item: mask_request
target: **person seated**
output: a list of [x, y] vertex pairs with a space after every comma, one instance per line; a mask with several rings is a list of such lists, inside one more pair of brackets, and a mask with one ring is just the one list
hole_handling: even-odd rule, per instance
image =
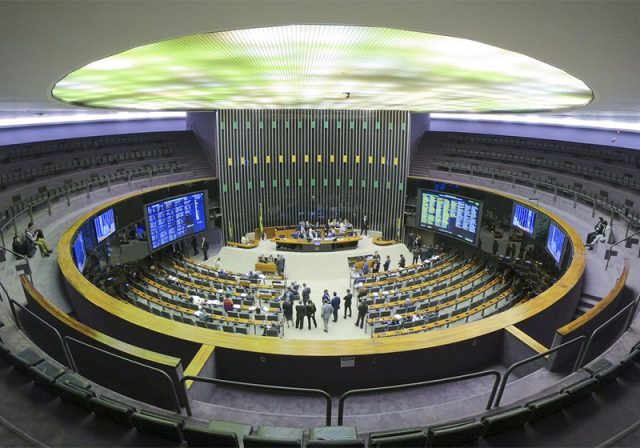
[[233, 302], [231, 297], [228, 293], [224, 298], [223, 303], [223, 307], [225, 312], [233, 311]]
[[50, 248], [48, 243], [44, 237], [42, 231], [39, 232], [40, 238], [38, 238], [38, 233], [33, 228], [33, 222], [29, 222], [27, 227], [25, 231], [25, 235], [26, 239], [32, 243], [40, 248], [41, 253], [43, 257], [48, 257], [53, 252]]
[[248, 244], [248, 240], [246, 236], [243, 235], [241, 238], [241, 244]]
[[26, 240], [24, 240], [19, 236], [14, 236], [12, 244], [12, 248], [13, 252], [23, 256], [31, 257], [35, 254], [36, 250], [35, 246], [31, 244]]
[[336, 234], [334, 230], [332, 229], [330, 229], [326, 235], [325, 233], [326, 237], [325, 239], [329, 240], [333, 240], [336, 239]]
[[607, 221], [603, 221], [604, 229], [603, 227], [602, 233], [597, 234], [592, 240], [591, 243], [586, 245], [588, 250], [593, 250], [597, 248], [597, 244], [600, 242], [606, 243], [610, 241], [610, 238], [612, 230], [610, 225], [608, 225]]

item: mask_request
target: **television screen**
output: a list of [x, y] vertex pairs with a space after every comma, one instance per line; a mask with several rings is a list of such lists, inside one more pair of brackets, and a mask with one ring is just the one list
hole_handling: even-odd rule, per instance
[[111, 235], [116, 232], [116, 226], [113, 207], [94, 217], [94, 226], [95, 226], [97, 242], [99, 243]]
[[561, 264], [560, 263], [563, 253], [566, 236], [563, 231], [559, 229], [555, 223], [550, 223], [547, 239], [546, 248], [557, 264]]
[[152, 251], [156, 250], [181, 238], [207, 230], [207, 209], [205, 191], [200, 191], [145, 205], [145, 216], [148, 239]]
[[461, 239], [469, 243], [476, 244], [480, 221], [482, 203], [479, 201], [443, 192], [422, 190], [420, 192], [420, 219], [419, 223], [421, 227], [441, 232], [448, 235]]
[[512, 225], [524, 231], [533, 236], [535, 228], [536, 212], [518, 203], [514, 202], [513, 211], [512, 221]]
[[76, 238], [73, 244], [73, 252], [75, 260], [76, 265], [79, 271], [83, 273], [86, 261], [86, 252], [83, 233], [79, 232], [76, 236]]

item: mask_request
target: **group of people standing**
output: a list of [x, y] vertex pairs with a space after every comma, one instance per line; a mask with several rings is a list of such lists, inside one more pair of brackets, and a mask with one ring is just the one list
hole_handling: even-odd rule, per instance
[[[311, 288], [304, 282], [300, 292], [300, 286], [294, 283], [283, 293], [281, 305], [287, 326], [291, 328], [295, 310], [295, 328], [302, 330], [304, 327], [304, 321], [306, 317], [309, 331], [312, 324], [317, 328], [316, 314], [318, 309], [311, 298]], [[351, 318], [353, 313], [352, 308], [353, 295], [350, 289], [346, 289], [346, 294], [341, 298], [335, 290], [331, 295], [327, 289], [325, 289], [322, 296], [320, 310], [320, 316], [323, 322], [323, 331], [328, 333], [330, 319], [335, 323], [339, 320], [340, 309], [343, 309], [343, 319]], [[368, 308], [363, 299], [358, 306], [356, 324], [362, 328]]]

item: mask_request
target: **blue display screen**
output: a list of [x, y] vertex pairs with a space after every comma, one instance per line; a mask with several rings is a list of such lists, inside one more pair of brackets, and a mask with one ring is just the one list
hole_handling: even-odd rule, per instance
[[532, 235], [533, 235], [535, 228], [536, 212], [518, 203], [514, 203], [513, 213], [512, 220], [512, 225]]
[[147, 231], [150, 244], [152, 251], [187, 236], [207, 230], [207, 214], [205, 192], [196, 192], [146, 205]]
[[86, 252], [83, 234], [82, 233], [78, 233], [75, 240], [73, 244], [73, 252], [75, 260], [76, 265], [79, 271], [83, 273], [86, 261]]
[[99, 243], [109, 236], [116, 232], [116, 226], [114, 214], [114, 210], [110, 208], [94, 218], [94, 226], [95, 226], [97, 242]]
[[480, 224], [481, 202], [451, 194], [433, 191], [421, 191], [420, 216], [420, 227], [435, 230], [456, 237], [473, 244], [476, 242], [478, 232]]
[[566, 237], [565, 233], [558, 228], [554, 223], [551, 223], [549, 227], [546, 246], [547, 250], [556, 262], [559, 264], [562, 257]]

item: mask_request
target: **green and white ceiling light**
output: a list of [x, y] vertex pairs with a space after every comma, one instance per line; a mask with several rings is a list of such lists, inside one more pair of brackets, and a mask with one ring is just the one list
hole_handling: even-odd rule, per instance
[[592, 99], [592, 92], [582, 81], [559, 69], [524, 55], [469, 40], [395, 29], [353, 26], [291, 25], [198, 34], [137, 47], [91, 63], [69, 74], [57, 83], [52, 92], [55, 98], [66, 103], [97, 108], [153, 111], [235, 109], [376, 109], [439, 112], [528, 112], [572, 109], [587, 105]]

